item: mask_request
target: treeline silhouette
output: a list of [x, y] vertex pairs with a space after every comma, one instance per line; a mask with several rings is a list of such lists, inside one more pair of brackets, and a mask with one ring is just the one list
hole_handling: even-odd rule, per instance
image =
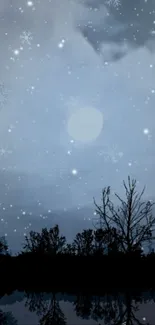
[[[102, 189], [102, 196], [101, 205], [98, 205], [94, 199], [96, 211], [96, 217], [93, 223], [93, 229], [86, 229], [76, 235], [72, 243], [68, 243], [65, 237], [60, 232], [58, 224], [49, 229], [43, 228], [40, 232], [30, 231], [29, 236], [26, 236], [22, 251], [16, 256], [11, 256], [8, 252], [8, 246], [4, 239], [0, 244], [1, 260], [0, 274], [5, 278], [9, 269], [14, 271], [14, 283], [21, 285], [23, 280], [28, 285], [38, 286], [38, 282], [46, 284], [46, 279], [51, 278], [51, 286], [56, 287], [61, 291], [69, 288], [79, 290], [83, 288], [94, 290], [100, 290], [104, 286], [124, 286], [136, 283], [136, 286], [149, 285], [149, 280], [154, 277], [155, 265], [155, 255], [154, 251], [144, 254], [143, 245], [148, 242], [150, 246], [154, 239], [153, 235], [155, 223], [155, 218], [153, 215], [152, 209], [154, 202], [141, 200], [145, 189], [139, 194], [136, 189], [136, 180], [132, 179], [128, 176], [128, 182], [123, 181], [125, 192], [125, 199], [123, 199], [117, 194], [115, 194], [120, 204], [116, 208], [111, 199], [111, 190], [109, 186]], [[11, 285], [11, 279], [7, 282]]]

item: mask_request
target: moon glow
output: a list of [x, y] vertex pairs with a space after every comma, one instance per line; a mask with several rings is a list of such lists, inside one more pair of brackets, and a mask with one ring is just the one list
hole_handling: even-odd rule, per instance
[[67, 127], [68, 134], [75, 140], [84, 143], [88, 143], [93, 141], [97, 139], [101, 132], [103, 127], [103, 114], [97, 109], [93, 107], [83, 107], [85, 108], [76, 109], [76, 112], [72, 113], [68, 120]]

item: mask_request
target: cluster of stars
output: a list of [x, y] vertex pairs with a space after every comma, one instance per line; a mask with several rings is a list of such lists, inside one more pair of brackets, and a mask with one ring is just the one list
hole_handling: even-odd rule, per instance
[[58, 43], [58, 46], [60, 49], [64, 47], [65, 43], [65, 39], [62, 39], [61, 42]]
[[[14, 56], [18, 57], [20, 54], [20, 52], [24, 50], [24, 47], [23, 47], [25, 44], [29, 46], [31, 46], [31, 43], [33, 39], [33, 36], [31, 32], [29, 31], [23, 31], [20, 36], [20, 38], [22, 45], [20, 47], [13, 50], [12, 51], [14, 55]], [[65, 39], [62, 39], [58, 44], [58, 48], [62, 49], [64, 46], [66, 42]], [[10, 57], [10, 60], [15, 61], [15, 58], [14, 57]], [[68, 74], [71, 74], [70, 68], [68, 66]], [[35, 45], [39, 48], [40, 48], [40, 44], [38, 43]], [[32, 3], [31, 1], [28, 2]], [[28, 48], [31, 49], [31, 47]], [[47, 56], [48, 58], [48, 55]]]

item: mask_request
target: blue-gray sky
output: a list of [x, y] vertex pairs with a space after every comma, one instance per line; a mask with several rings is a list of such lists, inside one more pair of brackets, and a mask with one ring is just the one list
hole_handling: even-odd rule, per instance
[[[121, 186], [123, 179], [127, 179], [128, 174], [137, 179], [141, 188], [146, 184], [146, 196], [153, 198], [155, 189], [154, 178], [155, 151], [154, 147], [155, 125], [155, 7], [153, 0], [127, 1], [75, 0], [70, 1], [50, 0], [31, 1], [21, 0], [0, 0], [0, 38], [1, 42], [0, 53], [0, 82], [4, 85], [0, 99], [0, 137], [1, 207], [3, 220], [4, 207], [9, 210], [8, 227], [11, 220], [10, 204], [14, 206], [18, 205], [24, 211], [25, 207], [34, 202], [37, 206], [41, 200], [45, 210], [52, 209], [66, 209], [92, 205], [93, 196], [100, 198], [101, 189], [105, 186], [111, 185], [113, 190], [123, 191]], [[101, 112], [103, 119], [103, 125], [97, 137], [97, 116], [93, 119], [89, 113], [88, 118], [84, 115], [84, 128], [77, 116], [76, 132], [80, 138], [80, 142], [68, 133], [68, 122], [73, 114], [77, 114], [79, 110], [86, 111], [94, 109]], [[71, 128], [74, 136], [75, 123]], [[15, 220], [13, 229], [19, 223]], [[3, 90], [8, 94], [3, 94]]]

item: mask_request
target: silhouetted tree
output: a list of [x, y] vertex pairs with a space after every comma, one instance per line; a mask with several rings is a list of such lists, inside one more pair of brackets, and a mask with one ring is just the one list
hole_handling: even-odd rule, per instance
[[108, 254], [112, 252], [114, 253], [118, 253], [119, 249], [119, 244], [117, 240], [117, 238], [116, 229], [111, 227], [109, 229], [105, 229], [101, 228], [95, 230], [94, 233], [94, 253], [96, 254], [103, 255], [104, 253], [108, 253]]
[[65, 246], [64, 251], [62, 251], [66, 254], [71, 255], [75, 255], [76, 254], [76, 250], [74, 245], [71, 243], [67, 243]]
[[94, 237], [93, 234], [93, 230], [91, 229], [83, 230], [83, 231], [84, 232], [76, 234], [76, 236], [73, 242], [73, 247], [74, 247], [77, 254], [77, 255], [88, 256], [93, 254], [94, 247], [93, 242]]
[[94, 254], [97, 255], [95, 254], [99, 255], [103, 255], [105, 250], [105, 230], [101, 228], [100, 228], [94, 231]]
[[109, 227], [111, 228], [107, 229], [104, 230], [105, 234], [105, 241], [107, 249], [108, 254], [112, 254], [110, 253], [116, 254], [121, 251], [120, 236], [119, 237], [118, 232], [116, 228], [114, 227]]
[[28, 238], [27, 235], [25, 238], [26, 242], [24, 245], [24, 250], [28, 252], [39, 253], [47, 253], [54, 254], [63, 253], [64, 248], [65, 246], [66, 240], [65, 236], [61, 236], [60, 233], [58, 225], [56, 225], [48, 230], [46, 229], [48, 228], [43, 228], [40, 234], [37, 232], [31, 231]]
[[155, 222], [155, 218], [152, 214], [152, 206], [155, 204], [149, 201], [145, 202], [140, 201], [145, 190], [145, 186], [142, 191], [139, 195], [136, 190], [136, 180], [131, 180], [128, 175], [128, 183], [127, 185], [124, 180], [123, 183], [125, 190], [126, 198], [124, 201], [117, 193], [115, 195], [121, 203], [120, 207], [116, 209], [110, 199], [110, 187], [104, 188], [102, 192], [102, 206], [98, 206], [94, 198], [94, 202], [96, 207], [96, 212], [99, 216], [99, 219], [97, 225], [99, 224], [100, 228], [106, 229], [111, 234], [111, 229], [115, 229], [115, 240], [116, 240], [120, 250], [124, 252], [132, 252], [136, 250], [141, 250], [142, 243], [154, 238], [152, 236], [152, 231], [154, 230]]
[[1, 237], [0, 240], [0, 254], [6, 254], [4, 255], [8, 254], [8, 245], [6, 240], [5, 237]]

